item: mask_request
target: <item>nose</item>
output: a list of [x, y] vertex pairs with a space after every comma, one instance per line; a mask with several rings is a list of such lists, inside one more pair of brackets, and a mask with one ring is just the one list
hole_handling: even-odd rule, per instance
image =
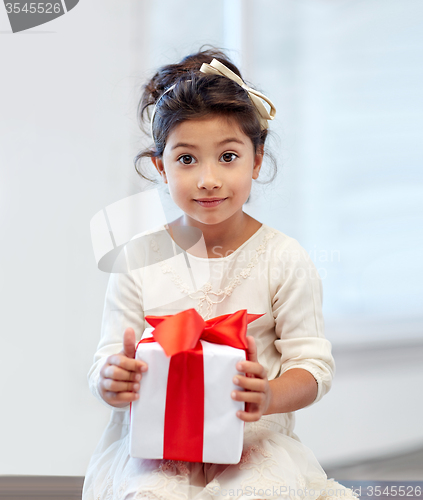
[[203, 165], [199, 170], [198, 187], [200, 189], [204, 189], [208, 190], [219, 189], [222, 185], [222, 181], [219, 172], [219, 166], [212, 165], [211, 162]]

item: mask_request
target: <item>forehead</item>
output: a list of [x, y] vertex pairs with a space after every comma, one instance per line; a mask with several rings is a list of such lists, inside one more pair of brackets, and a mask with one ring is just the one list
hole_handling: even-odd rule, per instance
[[230, 117], [218, 116], [209, 116], [204, 118], [188, 120], [179, 124], [170, 132], [166, 142], [166, 148], [172, 148], [179, 143], [185, 143], [202, 145], [206, 144], [211, 145], [217, 145], [232, 138], [240, 142], [240, 145], [252, 146], [251, 140], [241, 129], [236, 119]]

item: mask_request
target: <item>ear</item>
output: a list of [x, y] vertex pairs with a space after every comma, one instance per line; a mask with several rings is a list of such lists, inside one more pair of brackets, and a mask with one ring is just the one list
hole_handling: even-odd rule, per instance
[[264, 150], [263, 146], [259, 146], [256, 153], [255, 153], [253, 169], [252, 177], [253, 179], [257, 179], [262, 165], [264, 153]]
[[164, 165], [162, 157], [151, 157], [151, 160], [157, 170], [161, 176], [165, 184], [166, 182], [167, 184], [167, 178], [166, 173], [164, 169]]

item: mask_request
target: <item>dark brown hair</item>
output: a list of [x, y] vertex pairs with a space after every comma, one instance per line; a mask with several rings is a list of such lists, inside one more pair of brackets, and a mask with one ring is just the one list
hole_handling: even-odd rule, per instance
[[[255, 152], [263, 148], [268, 134], [267, 128], [263, 130], [260, 124], [258, 113], [247, 93], [239, 84], [224, 76], [212, 74], [204, 74], [199, 71], [202, 63], [210, 63], [214, 57], [242, 78], [239, 70], [227, 57], [222, 51], [212, 48], [189, 55], [176, 64], [172, 64], [161, 67], [144, 87], [142, 96], [138, 106], [138, 116], [141, 128], [150, 135], [150, 123], [153, 107], [156, 106], [152, 129], [154, 141], [154, 146], [141, 151], [134, 159], [135, 169], [140, 176], [149, 181], [157, 182], [144, 174], [139, 168], [143, 158], [161, 157], [165, 148], [167, 137], [174, 127], [187, 120], [201, 118], [207, 115], [215, 115], [236, 119], [242, 131], [251, 139]], [[271, 155], [266, 152], [272, 163], [274, 172], [269, 182], [274, 179], [276, 172], [276, 163]]]

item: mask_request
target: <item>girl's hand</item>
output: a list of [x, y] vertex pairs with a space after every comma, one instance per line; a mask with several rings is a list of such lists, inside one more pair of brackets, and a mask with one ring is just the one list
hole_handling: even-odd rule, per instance
[[235, 384], [240, 386], [245, 391], [232, 391], [232, 397], [234, 400], [246, 402], [245, 411], [237, 411], [237, 417], [246, 422], [258, 421], [266, 412], [270, 405], [271, 393], [265, 368], [258, 362], [256, 345], [253, 337], [246, 336], [248, 346], [247, 357], [248, 361], [244, 361], [237, 363], [236, 367], [238, 371], [243, 372], [247, 375], [245, 376], [236, 375], [233, 380]]
[[138, 391], [140, 387], [141, 373], [146, 371], [148, 367], [146, 363], [135, 359], [135, 331], [131, 328], [127, 328], [124, 333], [123, 343], [124, 347], [120, 353], [109, 356], [105, 364], [100, 372], [99, 391], [103, 399], [109, 404], [115, 407], [122, 407], [126, 406], [131, 402], [139, 398]]

